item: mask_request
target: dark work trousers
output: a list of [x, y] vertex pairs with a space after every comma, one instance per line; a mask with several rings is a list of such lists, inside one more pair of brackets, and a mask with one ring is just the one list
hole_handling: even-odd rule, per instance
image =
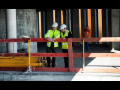
[[[66, 69], [68, 66], [69, 68], [69, 65], [68, 62], [69, 64], [68, 57], [64, 57], [64, 61]], [[68, 49], [62, 49], [63, 54], [64, 53], [68, 53]]]
[[[56, 51], [54, 47], [54, 43], [52, 41], [51, 43], [51, 47], [47, 47], [46, 53], [52, 53], [50, 52], [55, 53], [56, 53]], [[55, 62], [56, 60], [55, 59], [57, 58], [53, 57], [52, 58], [52, 67], [55, 67]], [[50, 57], [47, 57], [47, 61], [48, 65], [47, 67], [50, 67]]]
[[89, 49], [89, 42], [85, 42], [85, 48], [87, 52]]

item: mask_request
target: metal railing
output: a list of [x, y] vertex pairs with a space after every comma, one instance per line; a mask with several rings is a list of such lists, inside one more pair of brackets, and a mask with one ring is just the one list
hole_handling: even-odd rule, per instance
[[[28, 51], [27, 55], [26, 53], [0, 53], [0, 57], [10, 57], [12, 56], [17, 57], [22, 56], [29, 57], [28, 63], [29, 63], [28, 67], [33, 71], [44, 71], [61, 72], [82, 72], [80, 71], [85, 72], [85, 71], [90, 72], [115, 72], [120, 73], [120, 69], [106, 69], [108, 70], [102, 69], [95, 69], [95, 68], [88, 71], [89, 70], [84, 69], [85, 65], [85, 57], [120, 57], [120, 53], [85, 53], [84, 50], [84, 42], [120, 42], [120, 37], [108, 37], [104, 38], [69, 38], [64, 40], [60, 39], [53, 40], [56, 42], [68, 42], [68, 53], [30, 53], [30, 42], [49, 42], [43, 38], [29, 38], [7, 39], [0, 39], [0, 43], [18, 42], [23, 42], [28, 43]], [[69, 67], [67, 68], [47, 67], [31, 67], [31, 62], [30, 58], [32, 57], [69, 57]], [[73, 53], [72, 48], [72, 42], [83, 42], [83, 53]], [[83, 59], [83, 67], [81, 68], [74, 68], [73, 63], [73, 57], [82, 57]], [[24, 67], [1, 67], [0, 65], [0, 71], [6, 71], [4, 70], [11, 71], [22, 71], [26, 68]]]

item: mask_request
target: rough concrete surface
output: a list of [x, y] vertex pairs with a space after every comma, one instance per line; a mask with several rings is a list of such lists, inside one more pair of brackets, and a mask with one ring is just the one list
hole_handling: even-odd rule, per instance
[[16, 71], [12, 72], [6, 71], [4, 72], [0, 72], [0, 81], [120, 81], [120, 74], [104, 73], [78, 73], [62, 72], [33, 72], [25, 74], [22, 73], [24, 72], [14, 72]]

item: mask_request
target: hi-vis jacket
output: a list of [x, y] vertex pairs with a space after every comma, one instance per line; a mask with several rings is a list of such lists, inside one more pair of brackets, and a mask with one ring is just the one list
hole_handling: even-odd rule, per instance
[[[64, 33], [64, 36], [63, 33], [61, 32], [61, 38], [64, 38], [64, 37], [71, 37], [72, 36], [72, 32], [70, 32], [69, 30], [66, 30], [66, 32]], [[62, 42], [62, 49], [68, 49], [68, 42]], [[71, 35], [71, 36], [68, 35]], [[69, 34], [70, 33], [70, 34]]]
[[[91, 31], [88, 27], [86, 31], [85, 28], [82, 34], [82, 38], [89, 38], [90, 36]], [[87, 32], [87, 30], [88, 30], [88, 31]]]
[[[44, 37], [45, 38], [50, 37], [48, 38], [53, 38], [53, 34], [54, 36], [54, 38], [60, 38], [60, 31], [56, 30], [51, 30], [53, 29], [49, 30], [48, 30]], [[54, 42], [54, 47], [58, 47], [58, 42]], [[47, 42], [47, 47], [50, 47], [51, 46], [51, 42]]]

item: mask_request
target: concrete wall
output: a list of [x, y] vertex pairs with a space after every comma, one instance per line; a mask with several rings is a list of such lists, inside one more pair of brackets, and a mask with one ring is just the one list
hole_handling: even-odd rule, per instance
[[[73, 34], [73, 38], [79, 38], [80, 37], [79, 34], [79, 10], [77, 9], [72, 9], [71, 14], [72, 12], [71, 23], [71, 27]], [[80, 42], [75, 42], [74, 41], [73, 46], [77, 46], [80, 45]]]
[[[106, 23], [106, 9], [102, 9], [102, 37], [107, 37], [107, 36]], [[103, 44], [108, 44], [105, 42], [103, 42]]]
[[51, 9], [47, 9], [46, 12], [46, 33], [47, 31], [47, 30], [52, 29], [51, 27], [53, 23], [53, 10]]
[[[0, 39], [6, 39], [6, 21], [5, 16], [6, 18], [5, 13], [5, 9], [0, 9]], [[0, 43], [0, 53], [6, 53], [7, 52], [6, 43]]]
[[[31, 37], [32, 38], [37, 38], [37, 34], [36, 23], [36, 9], [16, 9], [16, 14], [17, 30], [17, 38], [21, 38], [21, 35], [27, 35]], [[4, 9], [0, 9], [0, 39], [6, 39], [6, 10]], [[7, 53], [7, 50], [6, 43], [0, 43], [0, 53]], [[18, 43], [17, 45], [17, 49], [26, 48], [28, 48], [28, 44], [26, 43]], [[31, 52], [37, 52], [37, 43], [31, 43]]]
[[77, 73], [71, 72], [73, 73], [67, 72], [35, 72], [24, 74], [22, 73], [24, 72], [8, 72], [10, 71], [6, 72], [2, 72], [1, 70], [0, 75], [0, 81], [120, 81], [120, 74], [114, 73], [116, 74], [110, 73]]
[[[36, 17], [36, 9], [17, 9], [16, 11], [17, 15], [16, 19], [17, 17], [17, 38], [21, 38], [22, 35], [27, 35], [31, 38], [37, 38], [37, 32]], [[36, 42], [32, 43], [34, 42], [31, 42], [31, 52], [37, 52], [37, 43]], [[19, 49], [24, 48], [28, 48], [28, 44], [26, 43], [19, 43], [17, 44], [18, 48]]]
[[[119, 33], [119, 9], [111, 9], [111, 34], [112, 36], [110, 37], [119, 37], [120, 36]], [[119, 44], [119, 42], [115, 42], [113, 43], [112, 44], [111, 50], [112, 49], [120, 50], [118, 49], [120, 49]]]

